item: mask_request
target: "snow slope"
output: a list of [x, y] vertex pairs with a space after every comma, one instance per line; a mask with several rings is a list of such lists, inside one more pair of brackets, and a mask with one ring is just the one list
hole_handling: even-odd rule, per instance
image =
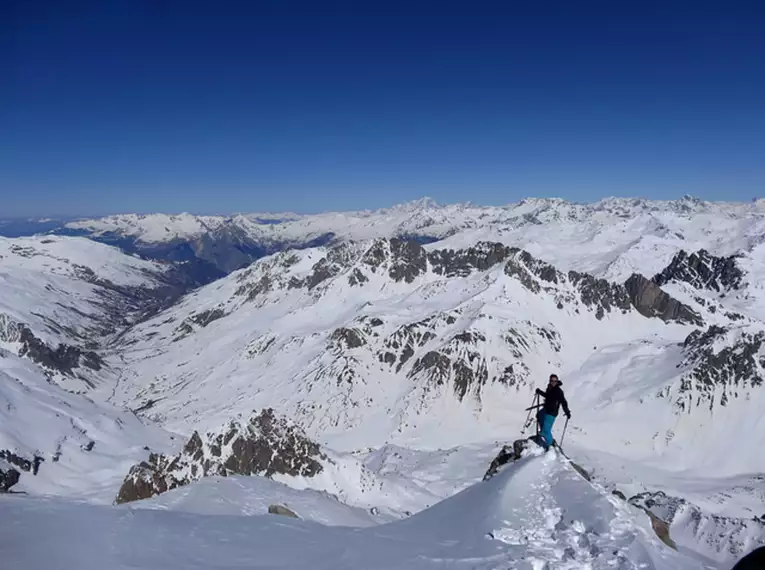
[[[168, 271], [166, 266], [126, 255], [116, 249], [85, 238], [56, 237], [0, 238], [0, 347], [17, 353], [24, 343], [20, 328], [25, 326], [36, 339], [54, 351], [62, 344], [88, 352], [104, 342], [105, 338], [116, 334], [135, 321], [136, 315], [146, 310], [151, 301], [151, 290], [162, 286], [161, 278]], [[71, 362], [73, 370], [63, 370], [67, 365], [62, 358], [47, 358], [46, 368], [51, 377], [72, 391], [93, 388], [109, 378], [108, 370], [96, 370], [96, 365], [87, 366], [82, 360]], [[42, 364], [42, 356], [36, 359]]]
[[374, 515], [368, 510], [347, 505], [327, 493], [313, 490], [298, 490], [267, 478], [234, 476], [230, 477], [207, 477], [193, 484], [175, 489], [158, 496], [130, 504], [131, 508], [174, 511], [205, 515], [235, 515], [245, 517], [268, 514], [269, 505], [281, 505], [287, 507], [302, 519], [332, 526], [366, 527], [393, 520], [391, 516]]
[[181, 441], [153, 424], [143, 422], [132, 413], [96, 402], [84, 396], [67, 392], [56, 384], [48, 381], [32, 362], [0, 349], [0, 452], [10, 452], [21, 459], [34, 463], [35, 456], [42, 459], [35, 475], [32, 469], [24, 469], [12, 461], [21, 474], [20, 482], [12, 489], [38, 495], [59, 495], [82, 498], [93, 502], [111, 504], [127, 470], [147, 454], [144, 448], [169, 452]]
[[0, 556], [9, 566], [31, 568], [195, 569], [236, 568], [419, 568], [574, 568], [673, 569], [721, 568], [688, 553], [674, 551], [661, 543], [640, 511], [617, 502], [593, 488], [553, 453], [543, 457], [528, 457], [507, 468], [489, 481], [475, 484], [460, 493], [402, 521], [362, 528], [349, 528], [267, 515], [244, 516], [214, 515], [124, 507], [117, 508], [13, 497], [0, 498], [0, 507], [6, 517], [14, 522], [0, 538]]

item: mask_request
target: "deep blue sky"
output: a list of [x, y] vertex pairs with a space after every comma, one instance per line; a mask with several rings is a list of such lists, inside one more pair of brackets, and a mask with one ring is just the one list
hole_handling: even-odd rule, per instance
[[268, 0], [204, 2], [148, 0], [54, 1], [14, 0], [0, 3], [0, 216], [162, 211], [207, 213], [264, 210], [311, 211], [385, 206], [427, 195], [441, 202], [507, 203], [528, 196], [557, 196], [585, 202], [607, 196], [677, 197], [689, 193], [707, 199], [751, 200], [765, 189], [765, 7], [763, 2], [638, 1], [456, 2], [299, 2]]

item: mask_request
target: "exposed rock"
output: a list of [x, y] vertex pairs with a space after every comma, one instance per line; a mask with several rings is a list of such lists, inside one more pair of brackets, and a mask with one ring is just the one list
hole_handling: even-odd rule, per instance
[[14, 320], [9, 316], [3, 313], [0, 313], [0, 342], [13, 343], [21, 342], [21, 335], [22, 325]]
[[331, 334], [330, 339], [342, 348], [352, 349], [360, 347], [366, 344], [364, 337], [358, 329], [351, 329], [343, 327], [337, 329]]
[[494, 476], [498, 471], [500, 467], [512, 461], [515, 461], [521, 458], [523, 451], [528, 448], [534, 438], [532, 437], [528, 437], [530, 438], [515, 440], [512, 446], [504, 445], [490, 465], [483, 478], [484, 481]]
[[369, 249], [364, 253], [361, 259], [361, 263], [362, 263], [370, 268], [372, 272], [376, 272], [389, 258], [389, 250], [387, 240], [381, 239], [376, 239]]
[[666, 322], [673, 321], [700, 326], [704, 325], [700, 315], [687, 306], [668, 295], [655, 283], [638, 274], [633, 274], [625, 283], [625, 288], [634, 307], [643, 315], [649, 318], [654, 317], [660, 318]]
[[[681, 411], [689, 411], [695, 406], [706, 405], [711, 411], [716, 404], [726, 406], [731, 398], [743, 397], [750, 389], [762, 386], [765, 381], [765, 331], [752, 327], [725, 328], [718, 326], [711, 326], [706, 331], [696, 330], [689, 335], [683, 343], [684, 358], [680, 365], [691, 369], [683, 375], [674, 405]], [[660, 395], [665, 397], [670, 395], [671, 389], [666, 389]]]
[[522, 262], [526, 269], [542, 281], [547, 283], [554, 284], [560, 283], [564, 280], [565, 276], [553, 266], [546, 262], [533, 257], [533, 256], [524, 250], [517, 250], [513, 249], [517, 259]]
[[653, 277], [653, 281], [660, 286], [671, 281], [680, 281], [688, 283], [698, 289], [706, 289], [721, 292], [733, 289], [740, 289], [743, 277], [743, 273], [736, 263], [737, 256], [719, 257], [711, 255], [707, 250], [703, 249], [689, 255], [686, 251], [682, 250], [676, 254], [670, 263], [664, 270]]
[[615, 489], [612, 491], [612, 495], [616, 496], [621, 499], [625, 501], [627, 500], [627, 497], [624, 495], [625, 494], [617, 489]]
[[20, 326], [20, 341], [22, 345], [19, 351], [19, 356], [26, 356], [49, 370], [54, 370], [66, 375], [72, 375], [74, 369], [83, 365], [98, 372], [103, 365], [103, 360], [98, 354], [92, 351], [84, 351], [76, 347], [62, 343], [54, 350], [34, 335], [28, 327]]
[[237, 288], [235, 294], [239, 296], [246, 296], [248, 301], [252, 301], [261, 295], [270, 292], [273, 288], [274, 284], [270, 275], [267, 273], [260, 277], [256, 282], [247, 282]]
[[[194, 325], [204, 328], [212, 322], [226, 316], [225, 311], [220, 308], [216, 308], [203, 311], [197, 314], [193, 314], [184, 320], [176, 329], [176, 336], [174, 342], [179, 340], [194, 332]], [[256, 289], [247, 289], [249, 283], [240, 287], [236, 294], [238, 294], [239, 290], [252, 292]]]
[[369, 281], [369, 278], [358, 268], [354, 268], [351, 274], [348, 278], [349, 284], [352, 286], [360, 286]]
[[513, 250], [499, 243], [479, 242], [476, 246], [460, 250], [445, 249], [431, 251], [428, 257], [434, 273], [447, 277], [464, 277], [475, 271], [486, 271], [496, 265], [505, 261], [510, 255]]
[[390, 240], [391, 260], [389, 271], [390, 278], [397, 282], [403, 281], [407, 283], [412, 283], [414, 279], [426, 272], [427, 268], [427, 257], [425, 251], [421, 245], [414, 241], [404, 241], [394, 238]]
[[602, 319], [607, 311], [609, 313], [613, 310], [619, 310], [625, 313], [632, 309], [632, 304], [628, 292], [623, 286], [601, 279], [596, 278], [591, 275], [574, 271], [568, 271], [568, 277], [570, 281], [578, 291], [583, 304], [588, 307], [596, 309], [596, 318]]
[[415, 351], [423, 346], [436, 337], [435, 327], [440, 319], [440, 315], [435, 315], [421, 321], [404, 325], [400, 327], [384, 340], [382, 350], [378, 352], [378, 359], [382, 362], [392, 365], [396, 364], [396, 372], [399, 372], [415, 353]]
[[416, 360], [408, 376], [412, 378], [419, 375], [423, 375], [429, 387], [451, 383], [454, 393], [459, 400], [463, 399], [471, 388], [479, 395], [482, 386], [487, 382], [489, 377], [487, 363], [482, 350], [476, 344], [485, 342], [485, 338], [481, 333], [466, 331], [455, 336], [444, 346], [436, 351], [430, 351], [420, 358]]
[[282, 505], [269, 505], [268, 510], [269, 514], [273, 514], [295, 518], [300, 518], [298, 515], [288, 508]]
[[17, 467], [23, 471], [28, 472], [32, 472], [34, 476], [38, 474], [40, 464], [45, 460], [43, 458], [35, 455], [32, 460], [27, 459], [16, 454], [8, 450], [0, 450], [0, 461], [3, 460], [13, 466]]
[[312, 477], [323, 471], [322, 461], [327, 460], [318, 444], [308, 439], [297, 425], [277, 416], [272, 408], [268, 408], [252, 416], [248, 422], [237, 420], [231, 422], [220, 432], [206, 434], [205, 439], [196, 431], [178, 455], [171, 457], [151, 453], [148, 460], [132, 467], [124, 481], [116, 500], [118, 504], [151, 497], [177, 487], [185, 485], [204, 476], [255, 475], [270, 477], [277, 473], [293, 476]]
[[344, 243], [328, 249], [327, 255], [313, 265], [311, 274], [302, 279], [292, 278], [289, 283], [289, 288], [294, 288], [307, 287], [310, 291], [325, 281], [341, 273], [344, 269], [348, 269], [357, 260], [358, 256], [354, 248], [349, 244]]
[[210, 309], [189, 317], [190, 321], [202, 327], [205, 327], [212, 322], [218, 319], [222, 318], [227, 315], [224, 310], [220, 308], [216, 308], [214, 309]]
[[6, 461], [0, 460], [0, 492], [8, 492], [12, 486], [18, 483], [21, 474], [11, 464]]
[[541, 287], [536, 278], [525, 265], [514, 259], [510, 259], [505, 265], [504, 272], [508, 276], [516, 278], [524, 287], [533, 293], [540, 293]]

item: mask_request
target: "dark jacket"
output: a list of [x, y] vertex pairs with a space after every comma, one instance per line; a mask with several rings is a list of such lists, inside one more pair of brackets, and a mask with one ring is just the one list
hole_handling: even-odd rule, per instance
[[569, 416], [570, 412], [565, 396], [560, 386], [562, 382], [553, 388], [548, 385], [547, 390], [543, 391], [537, 388], [537, 393], [545, 398], [545, 401], [542, 410], [546, 413], [555, 417], [557, 417], [559, 411], [559, 407], [562, 406], [566, 415]]

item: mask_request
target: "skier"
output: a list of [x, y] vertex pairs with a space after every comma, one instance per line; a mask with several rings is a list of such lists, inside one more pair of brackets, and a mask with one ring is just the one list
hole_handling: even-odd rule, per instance
[[561, 388], [562, 383], [556, 374], [550, 374], [549, 381], [546, 391], [536, 388], [536, 393], [545, 398], [545, 402], [537, 414], [537, 418], [540, 427], [541, 443], [546, 452], [553, 443], [552, 428], [554, 422], [558, 414], [561, 404], [567, 418], [572, 417], [564, 394]]

